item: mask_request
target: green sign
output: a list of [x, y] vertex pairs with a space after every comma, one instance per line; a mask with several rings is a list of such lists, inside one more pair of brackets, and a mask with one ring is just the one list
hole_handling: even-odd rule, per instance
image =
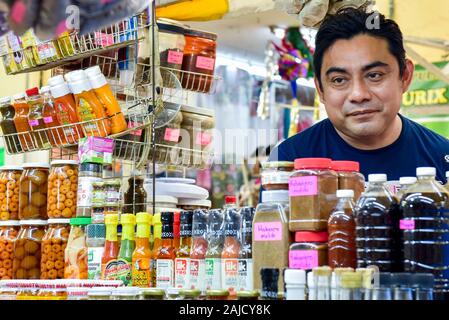
[[0, 148], [0, 166], [3, 166], [5, 163], [5, 148], [1, 147]]

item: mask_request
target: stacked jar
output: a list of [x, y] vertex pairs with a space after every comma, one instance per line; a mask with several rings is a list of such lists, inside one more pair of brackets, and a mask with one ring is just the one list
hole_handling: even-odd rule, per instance
[[77, 197], [76, 217], [91, 217], [92, 209], [93, 205], [92, 200], [93, 197], [94, 183], [102, 182], [103, 168], [102, 164], [92, 163], [81, 163], [78, 180]]
[[[184, 29], [183, 25], [175, 21], [167, 19], [162, 18], [157, 20], [157, 24], [159, 31], [159, 47], [161, 66], [168, 68], [179, 78], [180, 72], [179, 72], [182, 68], [184, 49], [186, 44], [186, 40], [184, 34]], [[169, 83], [167, 87], [172, 87]]]
[[206, 210], [210, 210], [212, 205], [211, 201], [209, 200], [205, 200], [185, 199], [181, 199], [179, 200], [178, 201], [178, 206], [177, 204], [178, 209], [185, 211]]
[[68, 240], [70, 228], [70, 219], [48, 219], [48, 229], [42, 240], [41, 279], [64, 279], [64, 255]]
[[68, 241], [64, 256], [65, 260], [64, 279], [88, 279], [88, 254], [87, 256], [88, 249], [86, 241], [87, 240], [86, 233], [86, 229], [89, 224], [91, 224], [91, 218], [81, 217], [77, 218], [71, 218], [70, 223], [71, 227]]
[[13, 279], [13, 269], [14, 249], [14, 245], [17, 238], [20, 224], [18, 220], [11, 220], [7, 221], [0, 221], [0, 279], [4, 280]]
[[0, 220], [4, 221], [7, 220], [18, 220], [19, 218], [18, 211], [19, 213], [19, 200], [20, 184], [20, 180], [23, 170], [23, 168], [19, 166], [3, 166], [0, 170], [0, 201], [1, 207], [0, 216]]
[[44, 220], [48, 219], [47, 210], [47, 200], [48, 184], [47, 186], [50, 165], [43, 163], [27, 163], [22, 166], [24, 170], [20, 179], [19, 212], [19, 220], [36, 219], [40, 219]]
[[48, 181], [48, 194], [47, 205], [48, 217], [52, 219], [64, 218], [68, 219], [76, 216], [77, 201], [76, 196], [78, 185], [78, 161], [70, 160], [57, 160], [51, 162], [51, 169]]
[[331, 168], [338, 173], [338, 190], [345, 190], [349, 189], [354, 191], [354, 202], [357, 202], [361, 195], [365, 190], [365, 177], [360, 172], [360, 165], [358, 162], [350, 161], [332, 161]]
[[288, 190], [288, 185], [290, 176], [294, 168], [294, 162], [266, 162], [262, 164], [261, 183], [264, 190]]

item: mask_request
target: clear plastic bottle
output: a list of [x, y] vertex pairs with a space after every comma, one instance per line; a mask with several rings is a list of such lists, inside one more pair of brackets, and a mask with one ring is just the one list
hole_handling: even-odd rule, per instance
[[398, 197], [399, 202], [401, 202], [402, 196], [406, 193], [408, 188], [417, 182], [417, 178], [415, 177], [400, 177], [399, 184], [400, 182], [400, 188], [396, 194], [397, 199]]
[[241, 245], [239, 255], [239, 291], [253, 291], [253, 275], [252, 244], [253, 222], [254, 217], [255, 213], [255, 208], [245, 207], [240, 210], [241, 220], [241, 228], [240, 233]]
[[86, 243], [88, 247], [88, 279], [95, 280], [101, 280], [101, 261], [103, 254], [106, 235], [106, 228], [104, 224], [91, 224], [87, 226], [86, 231], [87, 234]]
[[208, 245], [205, 262], [206, 266], [206, 290], [218, 290], [222, 288], [221, 277], [221, 255], [224, 243], [224, 219], [223, 212], [218, 209], [214, 210], [211, 210], [208, 215], [208, 228], [207, 237]]
[[28, 122], [32, 132], [32, 135], [37, 147], [41, 149], [47, 149], [51, 147], [48, 137], [47, 132], [42, 129], [46, 129], [44, 120], [43, 111], [43, 97], [39, 93], [39, 88], [33, 88], [26, 91], [28, 97], [27, 100], [28, 104], [30, 107], [28, 117]]

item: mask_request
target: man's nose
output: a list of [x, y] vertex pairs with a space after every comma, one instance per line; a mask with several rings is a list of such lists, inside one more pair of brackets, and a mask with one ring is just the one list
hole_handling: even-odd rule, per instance
[[362, 79], [358, 79], [353, 82], [353, 83], [349, 97], [350, 102], [358, 104], [361, 103], [372, 100], [371, 99], [371, 93], [368, 86], [367, 85]]

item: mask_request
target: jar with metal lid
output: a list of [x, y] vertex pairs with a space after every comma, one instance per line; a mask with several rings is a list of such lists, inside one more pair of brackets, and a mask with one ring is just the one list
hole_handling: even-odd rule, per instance
[[64, 279], [64, 255], [69, 236], [70, 228], [70, 219], [48, 219], [48, 228], [42, 240], [42, 255], [40, 264], [41, 272], [41, 279]]
[[162, 67], [169, 68], [171, 72], [175, 73], [176, 76], [179, 77], [179, 72], [175, 72], [182, 69], [183, 58], [184, 48], [186, 44], [186, 40], [184, 34], [184, 26], [176, 21], [163, 18], [157, 20], [157, 24], [159, 32], [159, 42], [160, 62]]
[[47, 210], [47, 204], [48, 178], [50, 165], [43, 163], [27, 163], [23, 165], [24, 170], [21, 175], [20, 182], [19, 209], [19, 220], [34, 219], [40, 219], [44, 220], [48, 219]]
[[210, 210], [212, 205], [211, 201], [209, 200], [202, 200], [188, 199], [178, 200], [178, 208], [187, 211], [192, 211], [200, 209], [206, 210]]
[[24, 220], [19, 222], [21, 227], [16, 241], [14, 245], [13, 278], [18, 279], [40, 279], [41, 274], [40, 270], [41, 252], [41, 245], [47, 225], [47, 220]]
[[311, 270], [316, 267], [327, 265], [328, 261], [328, 232], [295, 232], [295, 243], [292, 244], [289, 249], [289, 268], [294, 269]]
[[14, 245], [18, 235], [20, 223], [16, 220], [10, 220], [8, 221], [0, 221], [0, 276], [1, 280], [6, 280], [13, 279], [13, 269], [14, 249]]
[[183, 77], [181, 82], [184, 89], [206, 93], [210, 92], [212, 84], [212, 78], [215, 68], [217, 38], [216, 34], [198, 30], [189, 29], [185, 29], [184, 33], [186, 42], [183, 59], [182, 70], [193, 73]]
[[91, 217], [93, 192], [93, 184], [95, 183], [102, 182], [103, 167], [101, 164], [93, 163], [81, 163], [78, 180], [77, 197], [77, 210], [76, 217]]
[[266, 162], [262, 164], [261, 183], [265, 190], [288, 190], [288, 181], [291, 174], [294, 168], [294, 162]]
[[70, 219], [69, 218], [75, 217], [76, 213], [77, 202], [76, 195], [78, 187], [78, 161], [72, 160], [56, 160], [51, 162], [51, 168], [48, 180], [48, 189], [47, 210], [49, 219], [62, 218]]
[[110, 300], [112, 295], [113, 289], [109, 287], [93, 287], [88, 289], [88, 300]]
[[91, 218], [80, 217], [70, 219], [71, 228], [64, 256], [65, 260], [64, 279], [88, 279], [88, 256], [87, 254], [88, 250], [86, 240], [86, 229], [87, 225], [91, 224]]
[[209, 160], [207, 153], [211, 152], [213, 145], [213, 130], [215, 127], [215, 113], [212, 109], [190, 107], [182, 106], [181, 111], [183, 116], [183, 120], [181, 124], [181, 128], [186, 131], [187, 134], [182, 136], [180, 142], [179, 146], [188, 150], [182, 150], [182, 154], [180, 155], [185, 163], [189, 158], [189, 154], [190, 152], [190, 164], [194, 166], [203, 166], [207, 165]]
[[111, 294], [111, 300], [138, 300], [141, 289], [142, 288], [134, 287], [119, 287], [115, 289], [114, 289]]
[[106, 179], [104, 181], [105, 199], [105, 203], [120, 203], [122, 198], [121, 193], [121, 180], [119, 179]]
[[327, 223], [329, 216], [337, 201], [336, 194], [338, 186], [338, 177], [336, 172], [330, 169], [332, 161], [326, 158], [303, 158], [295, 160], [295, 170], [290, 177], [289, 182], [290, 212], [290, 216], [289, 227], [290, 231], [322, 231], [327, 230]]
[[19, 166], [4, 166], [0, 168], [0, 197], [1, 203], [0, 216], [0, 220], [18, 220], [19, 218], [18, 214], [19, 210], [19, 194], [20, 180], [23, 170], [23, 168]]
[[331, 169], [338, 173], [338, 189], [342, 190], [345, 189], [349, 189], [354, 191], [354, 202], [357, 202], [361, 195], [365, 190], [365, 177], [360, 172], [360, 163], [353, 161], [332, 161]]
[[140, 300], [164, 300], [165, 292], [163, 289], [155, 288], [140, 288], [139, 297], [140, 295]]
[[201, 300], [201, 290], [197, 289], [181, 289], [179, 293], [181, 298], [184, 300]]
[[206, 293], [206, 300], [228, 300], [229, 296], [229, 291], [227, 290], [207, 290]]
[[237, 294], [237, 300], [259, 300], [259, 292], [254, 290], [255, 291], [238, 291]]

